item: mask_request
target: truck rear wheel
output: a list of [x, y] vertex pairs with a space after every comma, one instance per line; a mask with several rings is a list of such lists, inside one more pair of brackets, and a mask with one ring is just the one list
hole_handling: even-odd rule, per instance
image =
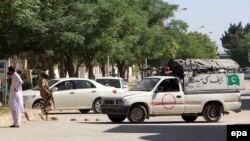
[[126, 116], [122, 116], [112, 115], [108, 115], [108, 118], [114, 123], [119, 123], [123, 122], [126, 118]]
[[133, 106], [129, 112], [128, 116], [128, 120], [133, 123], [140, 123], [144, 121], [147, 115], [147, 112], [144, 106], [140, 105], [135, 105], [137, 106]]
[[182, 115], [182, 119], [186, 122], [193, 122], [197, 119], [198, 115]]
[[206, 105], [203, 110], [203, 115], [204, 119], [208, 122], [216, 122], [220, 120], [221, 116], [221, 105], [215, 103], [211, 103], [211, 104]]

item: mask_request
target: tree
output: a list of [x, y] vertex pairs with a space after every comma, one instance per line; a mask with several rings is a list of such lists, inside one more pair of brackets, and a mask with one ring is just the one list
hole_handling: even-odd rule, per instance
[[[23, 52], [27, 52], [33, 49], [33, 48], [32, 44], [36, 41], [34, 39], [37, 37], [36, 34], [44, 29], [41, 24], [41, 22], [36, 18], [38, 17], [37, 13], [37, 9], [36, 4], [37, 6], [38, 2], [34, 0], [24, 0], [22, 1], [18, 0], [14, 0], [12, 1], [7, 1], [0, 9], [0, 30], [1, 28], [0, 37], [1, 42], [0, 47], [1, 51], [0, 56], [3, 58], [14, 55], [17, 55]], [[37, 30], [37, 29], [41, 29], [42, 30]]]
[[[158, 58], [163, 54], [159, 53], [161, 52], [167, 48], [169, 48], [169, 44], [167, 36], [164, 27], [164, 20], [172, 16], [173, 16], [173, 11], [178, 8], [177, 7], [176, 5], [170, 5], [167, 3], [160, 0], [148, 0], [144, 1], [129, 1], [130, 8], [131, 6], [134, 12], [135, 11], [141, 16], [138, 16], [137, 21], [141, 21], [141, 23], [137, 23], [137, 29], [139, 28], [138, 32], [134, 41], [136, 41], [131, 49], [131, 53], [133, 51], [134, 61], [130, 55], [130, 58], [131, 62], [135, 63], [138, 65], [141, 72], [141, 76], [143, 73], [144, 63], [146, 59], [149, 60], [153, 59]], [[126, 55], [128, 55], [127, 53], [126, 51]]]
[[215, 59], [216, 57], [216, 53], [217, 47], [214, 41], [211, 41], [211, 40], [207, 35], [196, 32], [192, 32], [188, 34], [183, 34], [177, 38], [177, 42], [179, 43], [180, 47], [177, 52], [176, 58], [186, 59]]
[[[30, 0], [12, 0], [7, 3], [5, 7], [0, 9], [1, 18], [0, 25], [0, 38], [1, 42], [0, 47], [1, 51], [0, 56], [4, 57], [16, 54], [34, 58], [32, 62], [32, 69], [50, 70], [50, 79], [54, 77], [53, 71], [55, 66], [59, 66], [59, 71], [60, 77], [65, 77], [68, 73], [70, 77], [77, 76], [79, 67], [84, 63], [88, 70], [89, 78], [94, 79], [93, 68], [97, 63], [101, 64], [103, 75], [105, 75], [105, 65], [109, 55], [111, 66], [117, 65], [119, 74], [123, 79], [125, 76], [125, 72], [132, 64], [137, 64], [141, 70], [145, 67], [144, 64], [145, 59], [149, 60], [157, 60], [161, 62], [170, 58], [181, 57], [189, 57], [193, 55], [196, 57], [213, 57], [203, 53], [208, 52], [214, 53], [213, 46], [209, 39], [198, 34], [186, 35], [186, 30], [187, 26], [183, 21], [177, 20], [172, 20], [166, 27], [165, 21], [174, 15], [174, 11], [179, 7], [176, 5], [171, 5], [161, 0], [114, 0], [110, 1], [92, 0], [74, 0], [66, 1], [60, 0], [56, 1], [46, 0], [42, 1]], [[192, 51], [197, 51], [197, 54], [192, 54]], [[158, 65], [158, 63], [148, 65]]]
[[244, 28], [241, 23], [237, 23], [239, 24], [230, 24], [228, 31], [225, 31], [224, 34], [221, 39], [222, 43], [222, 46], [225, 48], [226, 54], [227, 52], [230, 57], [230, 58], [236, 61], [241, 67], [249, 66], [248, 56], [248, 52], [250, 49], [249, 42], [250, 24], [247, 24]]

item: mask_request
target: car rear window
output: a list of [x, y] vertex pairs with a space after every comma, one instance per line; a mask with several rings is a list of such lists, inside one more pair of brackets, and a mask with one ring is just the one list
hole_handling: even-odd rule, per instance
[[121, 85], [119, 80], [117, 79], [96, 79], [96, 83], [97, 82], [106, 86], [111, 86], [117, 88], [121, 88]]

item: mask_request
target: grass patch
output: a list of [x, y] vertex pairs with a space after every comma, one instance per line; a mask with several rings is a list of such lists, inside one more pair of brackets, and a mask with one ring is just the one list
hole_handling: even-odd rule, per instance
[[0, 107], [0, 115], [2, 115], [9, 112], [9, 108], [7, 107]]

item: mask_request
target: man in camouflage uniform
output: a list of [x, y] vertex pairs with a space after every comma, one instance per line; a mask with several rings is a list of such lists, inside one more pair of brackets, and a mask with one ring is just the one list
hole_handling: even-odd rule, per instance
[[49, 88], [47, 80], [48, 78], [48, 74], [44, 72], [42, 72], [41, 75], [41, 80], [39, 81], [40, 95], [42, 97], [44, 104], [44, 115], [46, 115], [46, 120], [48, 120], [48, 112], [51, 110], [52, 102], [53, 104], [52, 100], [53, 96], [52, 98], [52, 92]]

